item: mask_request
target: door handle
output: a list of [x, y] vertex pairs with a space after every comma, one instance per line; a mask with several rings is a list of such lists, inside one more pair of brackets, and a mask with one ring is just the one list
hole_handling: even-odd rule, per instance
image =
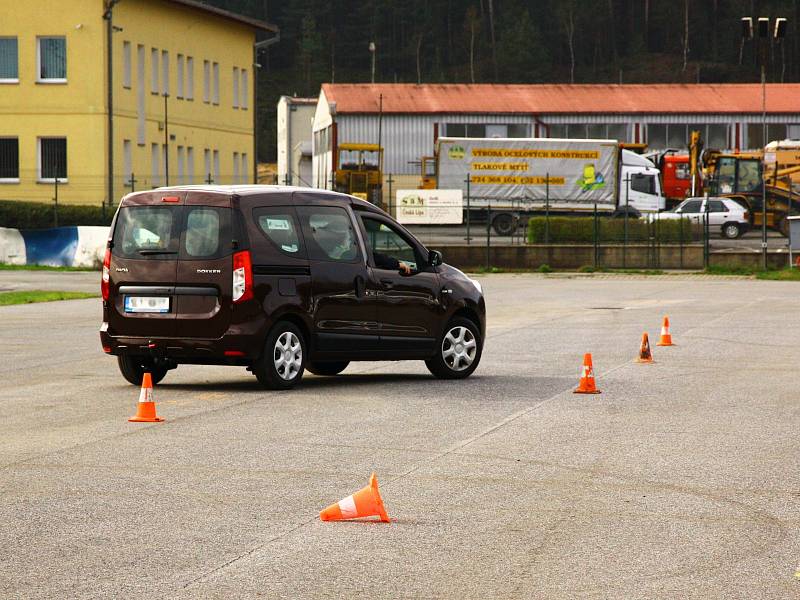
[[385, 278], [379, 279], [381, 284], [388, 288], [390, 288], [394, 287], [394, 281], [391, 279]]

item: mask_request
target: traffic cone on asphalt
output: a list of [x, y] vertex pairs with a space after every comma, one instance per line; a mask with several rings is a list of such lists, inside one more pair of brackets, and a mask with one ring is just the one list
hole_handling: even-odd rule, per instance
[[378, 516], [382, 522], [391, 522], [385, 509], [379, 492], [377, 479], [375, 473], [372, 473], [369, 483], [366, 487], [342, 500], [329, 506], [320, 513], [320, 520], [325, 521], [335, 521]]
[[663, 322], [660, 339], [657, 345], [660, 346], [671, 346], [675, 345], [672, 341], [671, 335], [669, 329], [669, 320], [668, 316], [665, 316]]
[[637, 357], [637, 362], [642, 363], [652, 363], [654, 362], [649, 342], [648, 334], [646, 332], [642, 334], [642, 339], [638, 359]]
[[574, 393], [585, 394], [597, 394], [601, 393], [596, 387], [592, 363], [592, 357], [591, 353], [586, 353], [584, 357], [582, 370], [578, 388], [574, 390]]
[[159, 422], [164, 420], [156, 415], [155, 403], [153, 399], [153, 388], [151, 374], [147, 372], [143, 374], [143, 378], [138, 405], [137, 414], [127, 420], [131, 422]]

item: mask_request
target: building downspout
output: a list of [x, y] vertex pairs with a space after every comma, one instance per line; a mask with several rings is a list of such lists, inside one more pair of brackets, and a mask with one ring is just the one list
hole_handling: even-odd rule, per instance
[[112, 15], [113, 7], [121, 0], [106, 0], [103, 18], [106, 22], [107, 75], [107, 128], [108, 134], [107, 161], [107, 201], [109, 209], [113, 206], [114, 192], [114, 146], [113, 123], [113, 30]]

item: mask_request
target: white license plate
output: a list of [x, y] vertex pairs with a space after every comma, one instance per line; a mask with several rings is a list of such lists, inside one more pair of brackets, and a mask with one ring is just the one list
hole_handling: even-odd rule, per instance
[[125, 312], [140, 313], [168, 313], [170, 298], [166, 297], [127, 296], [124, 298], [124, 306]]

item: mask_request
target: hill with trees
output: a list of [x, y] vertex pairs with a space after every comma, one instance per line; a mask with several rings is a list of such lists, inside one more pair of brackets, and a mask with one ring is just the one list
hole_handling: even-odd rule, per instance
[[259, 160], [275, 161], [276, 147], [275, 106], [280, 95], [317, 96], [321, 82], [369, 82], [372, 78], [372, 56], [369, 50], [370, 41], [375, 44], [375, 82], [429, 83], [446, 82], [583, 83], [615, 82], [632, 83], [663, 82], [758, 82], [759, 71], [754, 43], [742, 43], [740, 21], [743, 16], [782, 16], [790, 20], [786, 39], [769, 47], [768, 82], [800, 81], [800, 0], [677, 0], [673, 2], [648, 0], [313, 0], [206, 0], [211, 4], [275, 23], [281, 28], [281, 40], [259, 56], [259, 113], [262, 130]]

